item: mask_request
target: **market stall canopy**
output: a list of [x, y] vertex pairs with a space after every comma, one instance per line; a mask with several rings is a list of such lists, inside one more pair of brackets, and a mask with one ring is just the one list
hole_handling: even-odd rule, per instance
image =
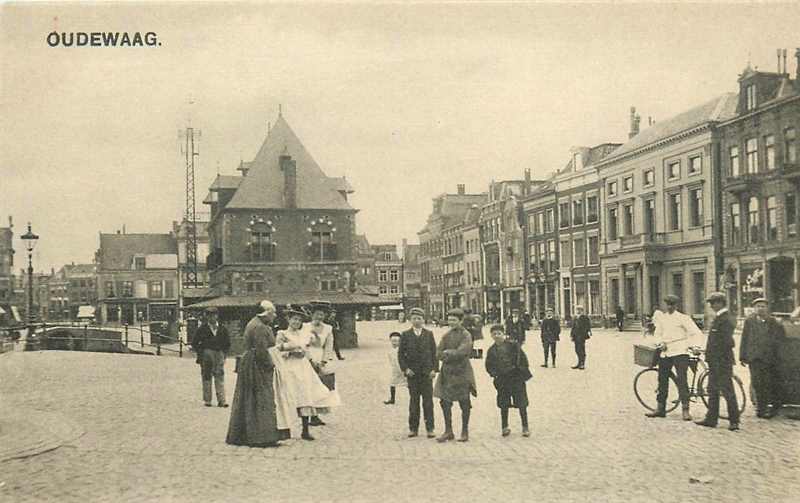
[[231, 308], [256, 307], [262, 300], [269, 300], [276, 305], [283, 306], [290, 304], [306, 304], [313, 300], [321, 300], [330, 302], [333, 306], [345, 306], [368, 305], [378, 306], [391, 304], [395, 304], [397, 300], [387, 299], [382, 299], [358, 293], [334, 292], [299, 292], [295, 293], [272, 294], [266, 293], [259, 295], [237, 296], [223, 296], [186, 306], [182, 310], [204, 309], [208, 307]]
[[401, 305], [384, 305], [379, 307], [380, 310], [389, 311], [401, 311], [405, 308]]

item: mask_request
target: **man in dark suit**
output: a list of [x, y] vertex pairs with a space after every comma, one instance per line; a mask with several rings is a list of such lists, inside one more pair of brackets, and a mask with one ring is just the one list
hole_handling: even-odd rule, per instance
[[400, 345], [398, 351], [398, 359], [401, 370], [406, 375], [410, 397], [409, 408], [409, 437], [417, 437], [420, 419], [420, 398], [424, 414], [427, 438], [435, 438], [434, 425], [432, 386], [432, 380], [440, 367], [436, 355], [436, 344], [432, 332], [423, 327], [425, 314], [421, 308], [411, 308], [409, 317], [412, 327], [401, 334]]
[[212, 380], [216, 391], [217, 403], [219, 407], [228, 407], [225, 396], [224, 375], [224, 367], [226, 355], [230, 348], [230, 339], [227, 329], [218, 323], [216, 307], [211, 307], [206, 310], [205, 322], [198, 328], [193, 340], [193, 345], [197, 355], [197, 363], [200, 364], [203, 394], [203, 401], [207, 407], [212, 406]]
[[585, 347], [586, 340], [591, 337], [591, 321], [588, 316], [584, 312], [583, 307], [579, 305], [575, 307], [576, 315], [571, 330], [571, 338], [575, 346], [575, 350], [578, 360], [576, 365], [571, 368], [575, 369], [585, 369], [586, 352]]
[[542, 322], [541, 329], [541, 337], [544, 353], [544, 363], [542, 367], [547, 368], [549, 355], [552, 354], [552, 362], [554, 369], [556, 365], [556, 345], [560, 338], [560, 333], [561, 329], [559, 320], [554, 317], [554, 312], [552, 308], [547, 308], [545, 318]]
[[735, 344], [733, 336], [736, 325], [736, 317], [726, 309], [727, 297], [722, 292], [714, 292], [706, 299], [716, 316], [710, 328], [706, 350], [706, 362], [709, 368], [708, 391], [708, 407], [706, 417], [695, 424], [708, 427], [716, 427], [719, 416], [719, 399], [721, 393], [727, 402], [729, 424], [729, 431], [739, 431], [739, 409], [732, 381], [734, 361], [734, 354], [733, 349]]
[[510, 317], [506, 319], [505, 329], [505, 333], [509, 341], [518, 343], [520, 346], [524, 344], [526, 336], [526, 326], [525, 321], [521, 318], [517, 309], [513, 309]]
[[[775, 416], [781, 407], [779, 387], [780, 379], [777, 366], [778, 360], [778, 346], [784, 335], [783, 326], [773, 317], [769, 315], [768, 304], [766, 298], [758, 298], [753, 303], [756, 312], [745, 321], [742, 335], [739, 360], [741, 364], [749, 366], [757, 403], [757, 417], [769, 419]], [[767, 409], [772, 403], [772, 410]]]
[[625, 313], [621, 306], [617, 306], [615, 314], [617, 327], [619, 331], [623, 331], [624, 327]]

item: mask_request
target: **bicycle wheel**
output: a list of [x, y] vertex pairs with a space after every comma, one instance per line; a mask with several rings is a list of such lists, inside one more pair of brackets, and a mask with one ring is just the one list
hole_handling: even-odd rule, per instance
[[[647, 368], [638, 373], [634, 380], [634, 391], [637, 399], [642, 406], [651, 411], [655, 411], [658, 406], [657, 398], [658, 392], [658, 372], [657, 368]], [[677, 385], [672, 375], [670, 375], [669, 384], [669, 392], [668, 396], [674, 399], [666, 404], [666, 411], [671, 412], [679, 405]]]
[[[747, 396], [745, 392], [744, 386], [739, 376], [733, 375], [732, 380], [735, 396], [736, 394], [737, 403], [740, 414], [743, 413], [746, 408], [746, 404]], [[706, 371], [700, 377], [698, 381], [698, 392], [705, 406], [708, 407], [708, 387], [707, 382], [710, 372]], [[728, 419], [727, 408], [720, 407], [719, 419]]]

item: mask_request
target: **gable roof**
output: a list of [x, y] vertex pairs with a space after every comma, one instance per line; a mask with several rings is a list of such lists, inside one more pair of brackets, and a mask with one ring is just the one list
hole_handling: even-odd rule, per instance
[[601, 162], [602, 164], [619, 158], [646, 146], [668, 138], [681, 132], [686, 131], [712, 121], [721, 121], [734, 116], [737, 105], [737, 95], [733, 93], [727, 93], [703, 104], [695, 107], [668, 119], [657, 123], [645, 129], [618, 148]]
[[296, 173], [297, 185], [296, 208], [336, 210], [355, 210], [339, 192], [342, 187], [342, 179], [328, 178], [280, 114], [254, 159], [249, 165], [247, 176], [243, 177], [234, 195], [226, 207], [233, 209], [262, 209], [285, 208], [284, 195], [284, 175], [281, 169], [279, 159], [280, 155], [290, 155], [296, 163]]
[[173, 254], [177, 254], [177, 242], [174, 236], [170, 234], [104, 234], [100, 233], [100, 247], [98, 251], [98, 268], [108, 270], [130, 269], [134, 255]]
[[217, 175], [214, 181], [209, 188], [210, 191], [218, 190], [233, 189], [237, 189], [244, 177], [236, 175]]

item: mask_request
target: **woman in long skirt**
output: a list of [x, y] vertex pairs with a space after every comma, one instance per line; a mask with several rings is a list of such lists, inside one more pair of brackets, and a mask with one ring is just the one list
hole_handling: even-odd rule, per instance
[[271, 326], [276, 314], [273, 304], [267, 300], [261, 303], [262, 312], [255, 316], [247, 325], [244, 332], [245, 345], [247, 349], [240, 362], [226, 442], [233, 445], [245, 445], [253, 447], [276, 446], [278, 441], [289, 437], [289, 431], [276, 408], [274, 383], [275, 365], [268, 349], [274, 347], [276, 342]]
[[311, 332], [302, 329], [306, 314], [302, 311], [291, 309], [286, 310], [289, 323], [287, 330], [279, 331], [276, 340], [276, 350], [282, 353], [281, 361], [276, 363], [278, 375], [292, 406], [300, 417], [302, 422], [302, 438], [306, 440], [315, 440], [309, 431], [309, 420], [312, 416], [327, 413], [330, 407], [338, 405], [336, 398], [332, 393], [322, 382], [311, 364], [308, 355], [310, 350]]

